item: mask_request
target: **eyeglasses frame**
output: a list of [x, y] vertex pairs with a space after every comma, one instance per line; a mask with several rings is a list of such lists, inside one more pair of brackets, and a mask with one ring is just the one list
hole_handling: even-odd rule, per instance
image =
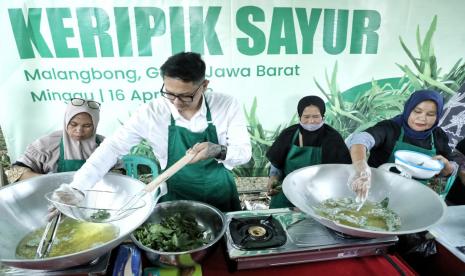
[[[193, 102], [193, 100], [198, 91], [203, 85], [205, 81], [201, 81], [203, 82], [193, 91], [191, 95], [178, 95], [171, 93], [163, 91], [164, 86], [164, 82], [163, 84], [159, 92], [160, 92], [161, 96], [170, 100], [174, 101], [176, 98], [185, 103], [189, 102]], [[191, 99], [187, 101], [182, 99], [181, 97], [186, 97]], [[170, 98], [167, 96], [170, 96], [174, 98]], [[184, 93], [182, 94], [186, 94], [188, 93]]]
[[[101, 103], [100, 103], [96, 101], [83, 99], [81, 98], [72, 98], [71, 97], [70, 102], [73, 106], [81, 106], [85, 104], [86, 103], [89, 108], [94, 109], [100, 110]], [[81, 100], [82, 102], [82, 104], [77, 104], [73, 103], [73, 100]], [[90, 103], [95, 103], [98, 107], [91, 106]]]

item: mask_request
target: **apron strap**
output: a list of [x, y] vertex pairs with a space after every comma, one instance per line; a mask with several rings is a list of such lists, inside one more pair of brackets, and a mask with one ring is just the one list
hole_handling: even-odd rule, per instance
[[206, 102], [206, 98], [205, 97], [205, 102], [207, 111], [206, 118], [207, 118], [207, 122], [209, 125], [212, 124], [212, 119], [210, 110], [207, 100]]
[[173, 126], [175, 125], [175, 121], [171, 113], [170, 114], [171, 121], [170, 125]]
[[96, 134], [96, 142], [97, 146], [100, 146], [101, 142], [102, 142], [98, 136]]
[[302, 136], [299, 130], [300, 129], [297, 129], [293, 136], [292, 140], [291, 141], [291, 142], [293, 145], [298, 137], [299, 140], [299, 147], [303, 147], [303, 141]]
[[[213, 124], [212, 119], [211, 113], [210, 110], [208, 103], [205, 97], [205, 103], [207, 111], [206, 117], [207, 121], [207, 123], [209, 126]], [[176, 125], [174, 117], [173, 117], [171, 113], [170, 116], [171, 121], [170, 125], [172, 126], [174, 126]]]
[[58, 163], [57, 169], [58, 171], [59, 172], [64, 170], [64, 151], [63, 140], [63, 136], [60, 141], [60, 151]]
[[[434, 140], [434, 135], [431, 131], [431, 149], [436, 155], [436, 150]], [[403, 142], [404, 134], [403, 126], [402, 128], [401, 126], [401, 131], [398, 141]]]

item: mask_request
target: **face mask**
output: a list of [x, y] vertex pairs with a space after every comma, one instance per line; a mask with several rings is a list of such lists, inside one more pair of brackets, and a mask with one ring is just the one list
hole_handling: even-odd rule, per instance
[[301, 121], [300, 124], [305, 130], [310, 131], [315, 131], [322, 127], [324, 123], [324, 121], [321, 122], [317, 124], [303, 124]]

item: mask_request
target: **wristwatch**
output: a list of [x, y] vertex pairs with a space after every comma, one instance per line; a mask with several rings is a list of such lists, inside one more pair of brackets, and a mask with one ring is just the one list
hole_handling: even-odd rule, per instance
[[218, 160], [225, 160], [226, 158], [227, 151], [227, 147], [223, 145], [220, 145], [221, 148], [219, 153], [218, 154], [215, 158]]

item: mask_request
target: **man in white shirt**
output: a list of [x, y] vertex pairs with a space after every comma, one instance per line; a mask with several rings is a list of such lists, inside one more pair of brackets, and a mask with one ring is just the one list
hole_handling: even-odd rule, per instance
[[[160, 68], [164, 83], [160, 91], [161, 96], [141, 108], [121, 127], [111, 137], [107, 138], [76, 173], [70, 187], [79, 190], [89, 189], [104, 176], [120, 157], [128, 153], [130, 149], [144, 138], [150, 143], [162, 169], [168, 168], [185, 155], [186, 151], [192, 147], [197, 153], [191, 163], [180, 170], [167, 181], [168, 193], [161, 201], [184, 199], [201, 201], [212, 205], [223, 211], [231, 211], [240, 210], [240, 204], [235, 183], [230, 171], [233, 167], [248, 162], [251, 157], [251, 146], [244, 115], [238, 101], [227, 95], [211, 92], [206, 93], [209, 81], [205, 79], [205, 64], [198, 53], [184, 52], [170, 57]], [[60, 188], [56, 192], [63, 192], [61, 196], [73, 196], [74, 190]]]

